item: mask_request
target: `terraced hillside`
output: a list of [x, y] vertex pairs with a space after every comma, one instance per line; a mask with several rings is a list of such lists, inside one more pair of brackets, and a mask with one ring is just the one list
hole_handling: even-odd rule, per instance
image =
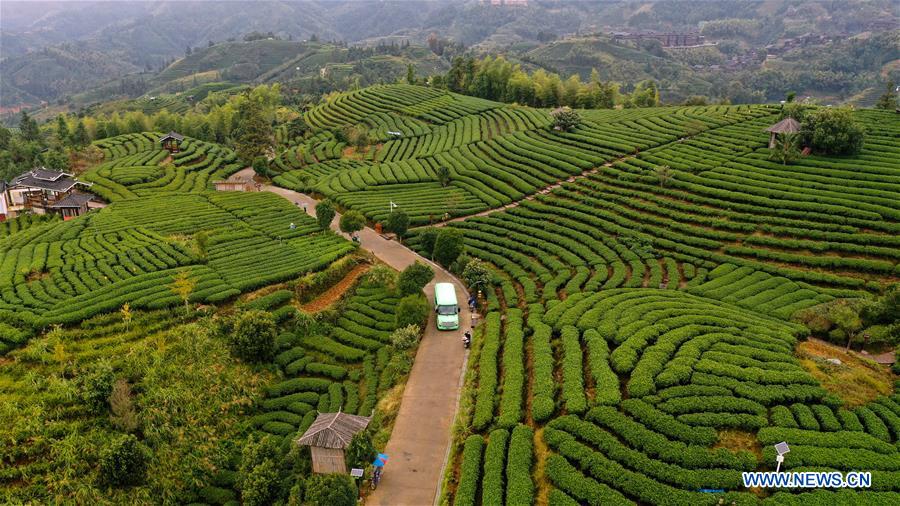
[[[321, 231], [313, 219], [286, 201], [270, 193], [217, 193], [206, 191], [209, 180], [230, 175], [238, 166], [230, 149], [189, 139], [172, 164], [161, 164], [167, 153], [156, 148], [154, 133], [119, 136], [100, 143], [110, 160], [83, 176], [94, 183], [93, 190], [113, 203], [108, 207], [75, 220], [63, 222], [33, 220], [0, 237], [0, 310], [14, 324], [2, 334], [2, 352], [21, 344], [33, 331], [55, 323], [74, 323], [98, 313], [116, 310], [127, 302], [132, 307], [154, 309], [176, 304], [181, 300], [172, 289], [173, 279], [184, 270], [195, 284], [190, 297], [192, 301], [222, 302], [237, 294], [322, 268], [356, 247], [330, 231]], [[261, 257], [270, 258], [269, 263], [258, 262]]]
[[110, 202], [122, 199], [174, 193], [199, 192], [212, 188], [212, 181], [224, 179], [242, 168], [233, 151], [223, 146], [190, 138], [185, 139], [179, 152], [172, 154], [161, 148], [157, 141], [161, 135], [152, 131], [136, 134], [127, 134], [101, 140], [95, 143], [103, 152], [106, 161], [83, 175], [82, 179], [93, 184], [92, 191]]
[[[379, 142], [353, 159], [342, 159], [343, 146], [324, 138], [325, 147], [311, 146], [286, 155], [281, 164], [290, 169], [274, 180], [282, 186], [321, 193], [344, 205], [359, 209], [376, 221], [386, 218], [390, 199], [402, 206], [416, 224], [426, 224], [445, 215], [460, 216], [494, 208], [523, 198], [557, 182], [625, 156], [699, 132], [758, 117], [772, 116], [766, 107], [728, 106], [659, 109], [646, 118], [627, 112], [611, 121], [586, 121], [571, 133], [553, 131], [549, 114], [545, 111], [502, 104], [404, 84], [369, 88], [337, 96], [330, 101], [309, 111], [304, 118], [316, 129], [329, 129], [358, 124], [366, 125]], [[443, 188], [436, 173], [440, 166], [450, 170], [449, 186]]]
[[[862, 110], [853, 115], [868, 131], [863, 151], [852, 157], [805, 156], [788, 165], [770, 160], [765, 129], [778, 120], [777, 109], [763, 106], [723, 106], [581, 111], [582, 122], [569, 133], [553, 130], [548, 112], [464, 97], [426, 88], [392, 85], [343, 94], [306, 113], [317, 132], [280, 159], [284, 172], [275, 179], [280, 185], [321, 194], [382, 221], [392, 200], [418, 225], [463, 216], [444, 225], [463, 231], [467, 255], [487, 262], [495, 277], [485, 293], [485, 316], [474, 341], [455, 444], [444, 485], [443, 504], [894, 504], [899, 498], [900, 397], [895, 393], [853, 404], [825, 390], [794, 351], [809, 331], [790, 319], [797, 311], [834, 300], [876, 293], [900, 279], [897, 234], [900, 223], [900, 123], [893, 113]], [[785, 470], [872, 470], [872, 489], [807, 491], [749, 490], [742, 486], [742, 471], [775, 469], [773, 444], [785, 440], [791, 444]], [[335, 140], [334, 128], [365, 124], [379, 141], [362, 151]], [[427, 256], [425, 228], [414, 231], [407, 243]], [[450, 184], [442, 188], [437, 168], [450, 168]]]
[[[240, 497], [241, 485], [236, 483], [243, 445], [266, 436], [283, 448], [291, 448], [296, 435], [308, 429], [318, 412], [337, 411], [373, 416], [372, 431], [382, 441], [390, 432], [394, 412], [377, 404], [405, 380], [397, 355], [410, 362], [407, 353], [391, 353], [389, 336], [395, 328], [396, 293], [364, 277], [335, 309], [334, 324], [299, 327], [291, 323], [299, 316], [292, 289], [267, 289], [239, 299], [233, 309], [239, 314], [266, 310], [279, 325], [275, 354], [264, 367], [254, 367], [232, 358], [217, 325], [231, 314], [228, 309], [185, 312], [166, 309], [131, 312], [127, 321], [120, 310], [95, 316], [64, 329], [56, 329], [11, 352], [0, 371], [0, 434], [7, 443], [1, 451], [0, 496], [9, 503], [63, 501], [156, 504], [160, 502], [226, 504]], [[136, 487], [110, 488], [98, 483], [104, 474], [96, 465], [119, 423], [109, 416], [106, 399], [91, 395], [92, 387], [115, 378], [133, 385], [134, 402], [142, 428], [141, 440], [150, 450], [148, 480]], [[329, 267], [339, 273], [353, 267], [359, 259], [351, 256]], [[301, 468], [295, 471], [303, 478], [310, 472]], [[71, 453], [62, 457], [60, 447], [67, 447]]]

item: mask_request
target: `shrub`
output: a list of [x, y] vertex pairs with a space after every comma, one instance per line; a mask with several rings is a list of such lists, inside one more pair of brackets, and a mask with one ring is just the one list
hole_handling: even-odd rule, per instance
[[465, 441], [463, 447], [459, 483], [456, 490], [453, 506], [474, 506], [476, 503], [476, 494], [479, 482], [484, 441], [482, 436], [476, 434], [468, 437]]
[[316, 506], [356, 506], [358, 493], [355, 484], [348, 474], [314, 474], [307, 480], [306, 485], [305, 500], [309, 503]]
[[398, 279], [397, 286], [400, 295], [404, 296], [421, 293], [422, 289], [434, 278], [434, 272], [432, 268], [422, 263], [416, 261], [401, 272]]
[[581, 119], [579, 114], [567, 106], [565, 106], [552, 110], [551, 115], [554, 121], [554, 127], [559, 130], [567, 132], [575, 127], [580, 123]]
[[135, 436], [130, 434], [119, 437], [107, 446], [100, 455], [99, 472], [100, 479], [102, 484], [118, 487], [132, 486], [141, 484], [145, 479], [147, 464], [149, 457], [146, 447], [138, 441]]
[[252, 167], [255, 173], [259, 176], [268, 177], [269, 173], [269, 165], [267, 159], [263, 156], [259, 156], [254, 158], [252, 163]]
[[133, 432], [139, 427], [139, 422], [132, 398], [132, 393], [129, 383], [124, 379], [119, 379], [114, 383], [112, 392], [109, 398], [110, 414], [110, 421], [114, 427], [125, 432]]
[[385, 265], [376, 265], [369, 270], [362, 278], [362, 286], [375, 287], [390, 289], [397, 283], [398, 277], [396, 271]]
[[864, 142], [865, 134], [865, 128], [852, 118], [852, 111], [848, 108], [823, 108], [810, 114], [804, 119], [801, 131], [805, 141], [811, 145], [814, 150], [826, 154], [843, 155], [856, 154], [861, 150]]
[[522, 327], [522, 310], [517, 308], [508, 309], [503, 344], [503, 377], [502, 392], [500, 402], [500, 414], [498, 418], [498, 426], [509, 428], [513, 427], [522, 419], [523, 411], [523, 399], [525, 391], [524, 352], [524, 333]]
[[396, 306], [395, 319], [395, 327], [398, 328], [406, 327], [411, 325], [420, 326], [424, 325], [427, 319], [429, 312], [429, 305], [427, 300], [424, 295], [420, 293], [406, 296], [401, 299]]
[[248, 302], [243, 305], [245, 309], [266, 310], [276, 307], [281, 306], [290, 301], [294, 294], [289, 290], [278, 290], [271, 293]]
[[464, 235], [462, 230], [449, 227], [443, 227], [438, 233], [434, 241], [433, 259], [448, 268], [459, 256], [463, 252], [464, 246]]
[[234, 354], [241, 359], [253, 362], [263, 362], [271, 360], [274, 356], [276, 349], [276, 341], [277, 329], [274, 319], [270, 313], [258, 310], [251, 310], [238, 313], [233, 319], [229, 326], [229, 331], [226, 337], [229, 346]]
[[364, 215], [358, 211], [350, 210], [341, 215], [339, 223], [340, 230], [345, 233], [352, 234], [364, 228], [366, 223]]
[[483, 261], [476, 259], [471, 259], [465, 266], [462, 273], [462, 277], [466, 284], [473, 292], [486, 290], [492, 281], [493, 274], [489, 266]]
[[562, 360], [563, 378], [562, 399], [568, 412], [573, 413], [583, 413], [587, 408], [587, 401], [583, 381], [583, 367], [582, 352], [578, 329], [572, 326], [564, 326], [562, 330]]
[[369, 431], [364, 430], [353, 436], [345, 452], [345, 462], [349, 468], [365, 468], [373, 461], [376, 455], [376, 451]]
[[507, 467], [506, 504], [530, 506], [534, 501], [534, 486], [531, 476], [531, 469], [533, 461], [533, 443], [534, 433], [530, 427], [520, 424], [513, 429], [510, 440]]
[[506, 450], [509, 437], [509, 432], [504, 429], [496, 429], [490, 433], [487, 446], [484, 457], [482, 492], [481, 504], [504, 504], [503, 498], [504, 482], [504, 465], [506, 461]]
[[336, 211], [332, 202], [328, 200], [323, 200], [316, 205], [315, 209], [316, 219], [321, 229], [326, 230], [330, 228], [330, 225], [336, 213]]
[[436, 173], [438, 180], [442, 187], [446, 187], [450, 184], [451, 180], [451, 172], [449, 168], [443, 165], [436, 168]]
[[275, 462], [270, 459], [265, 459], [262, 463], [252, 468], [242, 481], [242, 485], [241, 494], [242, 504], [249, 506], [262, 506], [270, 504], [278, 497], [280, 477]]
[[404, 211], [399, 210], [391, 212], [386, 220], [385, 227], [387, 231], [395, 233], [398, 237], [402, 238], [405, 236], [409, 226], [409, 217]]
[[100, 361], [87, 372], [82, 374], [79, 387], [79, 395], [81, 399], [90, 412], [96, 414], [105, 414], [108, 409], [110, 396], [112, 393], [115, 377], [112, 366], [107, 361]]
[[434, 259], [434, 250], [437, 237], [441, 229], [434, 227], [426, 227], [417, 234], [418, 242], [421, 250], [425, 256], [431, 259]]
[[399, 350], [407, 350], [416, 346], [420, 340], [421, 329], [418, 325], [412, 324], [396, 329], [391, 335], [391, 342], [394, 347]]
[[500, 335], [501, 325], [499, 312], [490, 312], [486, 317], [483, 326], [483, 344], [480, 352], [478, 370], [478, 386], [476, 394], [476, 402], [472, 422], [473, 427], [477, 430], [482, 429], [493, 420], [495, 407], [497, 402], [498, 367], [497, 358], [501, 342]]

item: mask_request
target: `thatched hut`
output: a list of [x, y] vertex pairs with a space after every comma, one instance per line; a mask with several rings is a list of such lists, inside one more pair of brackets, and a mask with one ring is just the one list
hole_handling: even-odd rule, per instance
[[791, 117], [788, 117], [766, 129], [770, 134], [769, 149], [774, 149], [777, 135], [779, 135], [788, 133], [795, 134], [800, 132], [801, 126], [798, 121]]
[[336, 413], [320, 413], [314, 422], [300, 438], [296, 440], [296, 444], [311, 447], [311, 452], [313, 472], [322, 474], [339, 473], [347, 473], [347, 469], [344, 452], [354, 435], [364, 430], [372, 418], [338, 412]]

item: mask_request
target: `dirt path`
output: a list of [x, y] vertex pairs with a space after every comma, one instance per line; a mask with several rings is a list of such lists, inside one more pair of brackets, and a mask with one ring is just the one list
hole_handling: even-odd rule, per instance
[[360, 264], [355, 267], [339, 282], [311, 301], [301, 305], [301, 309], [307, 312], [316, 312], [327, 308], [340, 299], [343, 295], [354, 283], [360, 276], [368, 270], [370, 266], [366, 264]]
[[441, 227], [449, 223], [463, 221], [474, 217], [485, 216], [517, 207], [524, 201], [528, 201], [533, 200], [536, 196], [547, 194], [560, 187], [567, 182], [573, 182], [580, 178], [586, 177], [597, 173], [604, 168], [611, 167], [613, 164], [633, 158], [638, 155], [630, 154], [615, 159], [593, 168], [587, 170], [581, 173], [543, 188], [518, 200], [509, 203], [503, 206], [464, 216], [462, 216], [435, 223], [429, 226]]
[[[390, 458], [378, 489], [367, 498], [367, 505], [398, 505], [421, 506], [435, 503], [439, 495], [439, 489], [451, 442], [451, 427], [456, 415], [467, 356], [461, 342], [462, 331], [470, 326], [471, 317], [465, 303], [469, 295], [461, 282], [445, 270], [395, 241], [385, 239], [368, 227], [359, 233], [362, 246], [391, 267], [401, 270], [417, 261], [430, 265], [435, 270], [435, 278], [424, 290], [433, 305], [433, 285], [439, 282], [450, 282], [455, 285], [461, 308], [459, 331], [437, 331], [431, 314], [403, 395], [399, 412], [385, 452]], [[317, 201], [307, 195], [278, 187], [264, 185], [261, 190], [275, 193], [306, 209], [308, 214], [313, 215]], [[340, 215], [336, 215], [330, 227], [337, 231]]]

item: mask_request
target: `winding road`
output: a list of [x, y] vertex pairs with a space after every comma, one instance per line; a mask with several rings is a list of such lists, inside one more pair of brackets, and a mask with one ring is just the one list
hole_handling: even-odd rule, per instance
[[[469, 296], [463, 283], [446, 270], [395, 241], [386, 239], [367, 226], [359, 234], [361, 245], [386, 264], [398, 270], [402, 270], [417, 261], [430, 265], [435, 270], [435, 277], [424, 290], [433, 305], [433, 285], [439, 282], [452, 282], [456, 287], [461, 307], [459, 331], [437, 331], [434, 322], [434, 313], [430, 316], [402, 397], [401, 404], [390, 439], [384, 451], [389, 457], [380, 486], [365, 500], [368, 505], [419, 506], [435, 504], [439, 496], [444, 466], [447, 461], [451, 440], [451, 427], [456, 416], [467, 356], [461, 340], [463, 330], [470, 325], [471, 317], [465, 303]], [[264, 184], [260, 190], [272, 192], [300, 206], [305, 206], [307, 213], [314, 216], [316, 200], [306, 194]], [[252, 169], [245, 169], [231, 177], [249, 179], [253, 176]], [[331, 228], [339, 233], [337, 215], [331, 224]]]

